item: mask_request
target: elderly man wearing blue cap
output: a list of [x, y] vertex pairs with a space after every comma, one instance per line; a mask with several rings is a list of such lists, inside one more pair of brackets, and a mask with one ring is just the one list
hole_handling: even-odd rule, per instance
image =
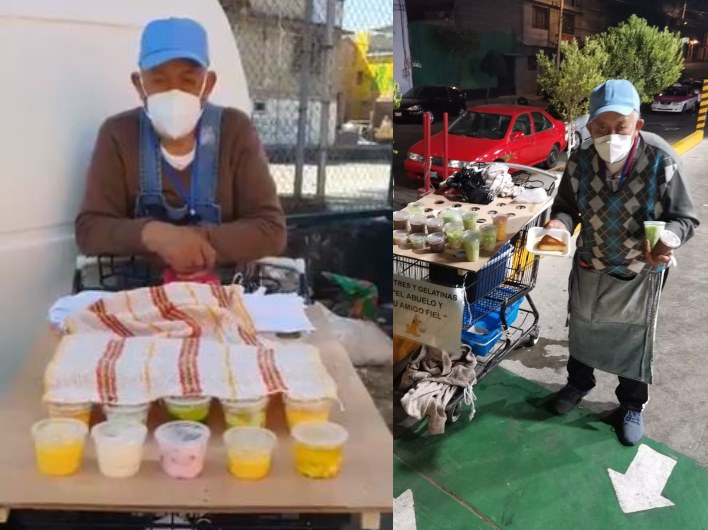
[[[655, 134], [642, 131], [643, 121], [640, 117], [640, 98], [633, 84], [626, 80], [609, 80], [594, 89], [590, 97], [590, 116], [588, 126], [591, 136], [569, 159], [546, 227], [565, 229], [572, 233], [580, 223], [581, 229], [569, 283], [569, 340], [568, 383], [554, 397], [551, 406], [558, 415], [568, 413], [595, 385], [594, 368], [619, 376], [616, 392], [620, 405], [617, 416], [617, 433], [621, 442], [630, 446], [638, 443], [644, 431], [642, 412], [648, 400], [648, 386], [652, 381], [655, 328], [660, 294], [673, 251], [692, 237], [699, 223], [693, 203], [683, 178], [681, 160], [669, 144]], [[659, 240], [652, 248], [648, 237]], [[645, 221], [653, 225], [645, 230]]]
[[203, 27], [191, 19], [169, 18], [150, 22], [142, 34], [138, 71], [132, 75], [132, 82], [142, 103], [140, 107], [109, 118], [100, 129], [89, 170], [83, 204], [76, 221], [76, 237], [79, 248], [85, 254], [147, 255], [158, 258], [165, 268], [183, 279], [210, 271], [216, 265], [241, 263], [282, 252], [285, 245], [286, 230], [284, 216], [262, 147], [255, 129], [247, 116], [236, 109], [220, 107], [207, 102], [218, 78], [210, 69], [207, 35]]

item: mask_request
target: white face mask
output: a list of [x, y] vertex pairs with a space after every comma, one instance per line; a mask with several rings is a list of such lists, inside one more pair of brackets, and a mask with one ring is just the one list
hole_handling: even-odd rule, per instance
[[622, 160], [628, 155], [633, 143], [634, 137], [631, 135], [612, 134], [593, 139], [594, 144], [599, 156], [607, 163], [614, 163]]
[[[199, 96], [175, 89], [150, 95], [147, 99], [147, 114], [156, 131], [161, 137], [174, 140], [185, 137], [195, 129], [203, 111], [201, 99], [206, 85], [206, 75]], [[143, 93], [146, 92], [143, 85]]]

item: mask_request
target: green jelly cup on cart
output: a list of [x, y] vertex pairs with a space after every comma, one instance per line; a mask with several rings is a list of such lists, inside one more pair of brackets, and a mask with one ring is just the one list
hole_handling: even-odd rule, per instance
[[479, 231], [475, 230], [466, 230], [463, 237], [463, 242], [466, 258], [469, 262], [475, 262], [479, 260], [480, 254], [480, 245], [481, 237]]
[[459, 210], [451, 208], [447, 208], [449, 209], [442, 210], [440, 214], [444, 224], [453, 223], [463, 223], [463, 217]]
[[210, 410], [211, 397], [168, 397], [163, 400], [168, 413], [176, 420], [194, 421], [199, 422], [204, 421], [208, 418]]
[[477, 227], [478, 212], [474, 211], [469, 211], [462, 214], [462, 219], [463, 225], [465, 230], [475, 230]]
[[412, 249], [417, 250], [421, 250], [425, 248], [426, 240], [426, 234], [422, 233], [413, 233], [408, 236], [408, 241]]
[[497, 237], [497, 226], [493, 224], [483, 225], [480, 229], [480, 249], [486, 253], [493, 253], [496, 247]]
[[463, 223], [459, 222], [453, 222], [451, 223], [446, 223], [444, 229], [445, 234], [447, 238], [449, 246], [452, 249], [458, 250], [462, 248], [462, 243], [464, 231]]

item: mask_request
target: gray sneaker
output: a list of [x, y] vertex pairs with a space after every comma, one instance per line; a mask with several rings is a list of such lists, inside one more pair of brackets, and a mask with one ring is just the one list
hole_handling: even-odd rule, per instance
[[623, 444], [632, 446], [637, 444], [643, 436], [644, 428], [642, 412], [628, 409], [621, 407], [620, 412], [621, 424], [618, 429], [620, 437], [620, 440]]
[[556, 393], [551, 403], [551, 407], [552, 411], [559, 415], [563, 415], [567, 413], [575, 407], [590, 391], [582, 391], [568, 383]]

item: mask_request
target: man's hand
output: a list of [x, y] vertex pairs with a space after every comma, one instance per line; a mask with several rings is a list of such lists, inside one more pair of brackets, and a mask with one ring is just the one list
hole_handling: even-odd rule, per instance
[[548, 221], [544, 227], [544, 228], [549, 229], [561, 229], [567, 231], [568, 231], [567, 226], [562, 221], [555, 219], [551, 219], [553, 220]]
[[177, 226], [157, 221], [151, 221], [144, 226], [142, 233], [142, 239], [145, 246], [149, 251], [156, 254], [179, 275], [188, 275], [212, 269], [216, 260], [216, 252], [204, 235], [194, 228]]
[[660, 241], [657, 242], [653, 249], [651, 248], [649, 240], [644, 240], [644, 250], [647, 261], [652, 267], [656, 267], [660, 265], [664, 265], [669, 263], [673, 254], [673, 250]]

